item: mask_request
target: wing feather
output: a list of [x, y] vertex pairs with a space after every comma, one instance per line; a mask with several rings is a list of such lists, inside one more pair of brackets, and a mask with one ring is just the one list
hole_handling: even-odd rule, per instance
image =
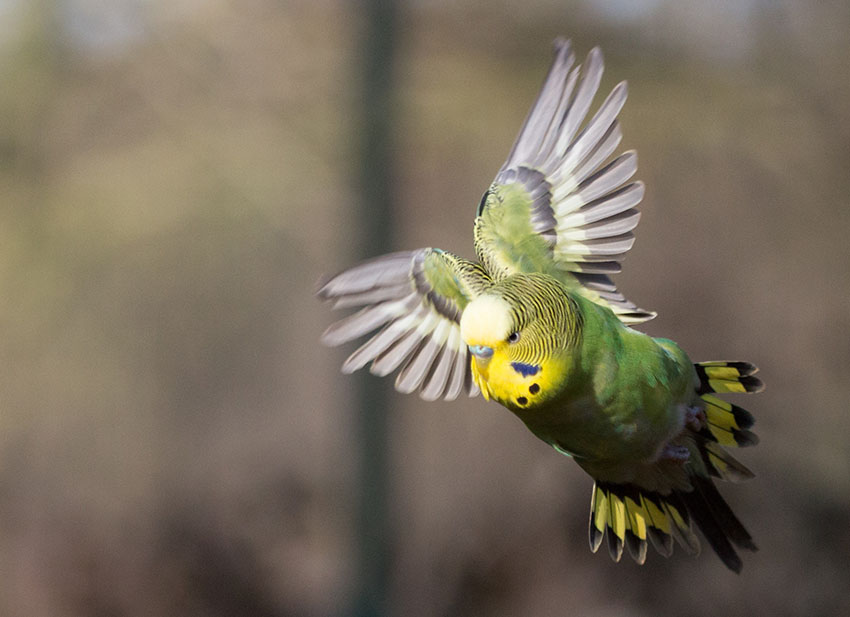
[[556, 251], [561, 252], [564, 259], [569, 260], [571, 256], [580, 255], [589, 261], [599, 256], [608, 256], [622, 254], [626, 253], [630, 249], [634, 242], [634, 233], [628, 232], [620, 235], [601, 239], [585, 240], [581, 242], [571, 242], [567, 241], [557, 247]]
[[581, 209], [564, 217], [559, 221], [556, 229], [568, 233], [571, 229], [581, 227], [591, 223], [610, 218], [635, 206], [640, 202], [644, 193], [644, 187], [642, 183], [636, 182], [609, 193], [585, 204]]
[[539, 94], [528, 115], [505, 163], [481, 203], [476, 221], [476, 250], [481, 261], [497, 279], [515, 272], [543, 271], [557, 276], [594, 301], [611, 307], [624, 322], [633, 323], [649, 320], [656, 314], [640, 309], [630, 302], [609, 300], [586, 286], [584, 274], [604, 275], [607, 285], [617, 289], [606, 275], [621, 271], [620, 263], [635, 242], [632, 232], [640, 219], [636, 208], [645, 193], [643, 183], [630, 181], [638, 169], [635, 151], [628, 151], [610, 160], [623, 137], [617, 118], [627, 100], [628, 90], [626, 82], [616, 85], [591, 117], [587, 118], [601, 82], [604, 66], [601, 50], [591, 49], [583, 66], [576, 66], [570, 42], [560, 39], [555, 44], [555, 57]]
[[615, 121], [601, 139], [594, 147], [585, 160], [568, 176], [560, 168], [553, 176], [553, 183], [559, 185], [568, 183], [572, 180], [572, 186], [576, 187], [589, 176], [606, 160], [612, 155], [622, 140], [622, 131], [618, 121]]
[[566, 151], [572, 143], [576, 132], [586, 116], [601, 81], [602, 74], [604, 69], [601, 50], [597, 46], [589, 52], [579, 86], [577, 90], [573, 101], [566, 111], [561, 121], [561, 126], [555, 152], [561, 153]]
[[623, 154], [601, 169], [584, 179], [574, 188], [565, 185], [557, 186], [553, 193], [553, 209], [557, 217], [562, 217], [576, 209], [574, 203], [580, 207], [610, 192], [623, 184], [633, 176], [637, 169], [637, 157], [635, 151], [630, 151]]
[[392, 323], [391, 323], [351, 354], [342, 365], [343, 374], [349, 374], [362, 368], [382, 354], [399, 340], [408, 332], [408, 328], [414, 323], [417, 315], [409, 315]]
[[420, 306], [415, 313], [414, 325], [409, 328], [403, 337], [377, 357], [373, 362], [370, 368], [370, 372], [378, 376], [386, 376], [395, 370], [410, 357], [414, 357], [416, 349], [433, 328], [438, 318], [436, 314], [429, 311], [426, 307]]
[[448, 331], [452, 326], [452, 322], [441, 318], [424, 341], [418, 353], [409, 357], [404, 367], [398, 375], [395, 386], [398, 391], [408, 393], [415, 391], [421, 386], [430, 372], [431, 366], [446, 343]]
[[343, 373], [350, 373], [371, 363], [370, 372], [383, 377], [400, 368], [395, 384], [396, 389], [406, 393], [418, 390], [422, 399], [456, 399], [465, 388], [473, 396], [479, 391], [472, 382], [469, 358], [460, 336], [459, 319], [465, 305], [490, 284], [490, 278], [481, 266], [437, 249], [421, 249], [416, 251], [393, 253], [363, 263], [339, 274], [322, 284], [318, 292], [320, 297], [333, 303], [334, 308], [362, 307], [359, 311], [332, 324], [321, 337], [322, 343], [333, 346], [344, 344], [377, 331], [348, 357], [342, 367]]
[[519, 162], [524, 161], [546, 146], [547, 139], [554, 141], [557, 137], [557, 127], [551, 127], [552, 120], [560, 115], [568, 102], [577, 77], [577, 71], [569, 72], [575, 61], [575, 57], [569, 44], [556, 46], [556, 58], [552, 65], [539, 95], [525, 120], [520, 132], [520, 136], [515, 142], [507, 159], [506, 167], [515, 167]]
[[463, 345], [460, 337], [460, 330], [452, 331], [452, 337], [456, 337], [458, 342], [459, 350], [456, 355], [453, 368], [446, 385], [446, 390], [444, 396], [445, 400], [455, 400], [463, 391], [465, 385], [471, 384], [475, 386], [471, 376], [470, 362], [468, 356], [466, 346]]
[[399, 285], [375, 288], [358, 293], [354, 293], [340, 297], [334, 302], [333, 307], [335, 309], [347, 308], [355, 306], [373, 305], [387, 300], [391, 300], [397, 298], [410, 290], [409, 282], [405, 282]]
[[331, 325], [324, 333], [321, 338], [322, 342], [330, 346], [334, 346], [359, 337], [381, 326], [387, 322], [408, 312], [416, 300], [415, 296], [412, 294], [405, 298], [395, 301], [387, 301], [367, 307], [350, 316]]
[[576, 140], [568, 149], [562, 165], [563, 169], [574, 170], [575, 166], [582, 162], [585, 158], [605, 136], [610, 128], [616, 122], [616, 118], [624, 105], [628, 94], [626, 82], [620, 82], [611, 92], [592, 119]]
[[437, 358], [432, 364], [431, 370], [424, 380], [421, 390], [421, 397], [425, 400], [436, 400], [445, 394], [448, 386], [455, 361], [458, 355], [456, 351], [447, 342], [442, 348]]

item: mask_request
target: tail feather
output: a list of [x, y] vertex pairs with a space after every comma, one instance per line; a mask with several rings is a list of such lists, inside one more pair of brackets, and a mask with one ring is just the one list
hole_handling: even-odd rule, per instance
[[703, 402], [707, 426], [700, 434], [723, 446], [742, 447], [756, 445], [759, 438], [748, 429], [754, 425], [754, 418], [749, 412], [742, 408], [719, 398], [711, 393], [737, 393], [758, 392], [764, 389], [764, 384], [754, 375], [759, 371], [756, 366], [748, 362], [735, 362], [714, 361], [696, 363], [694, 366], [700, 382], [697, 392]]
[[705, 440], [701, 451], [705, 465], [711, 475], [725, 481], [736, 482], [752, 479], [755, 475], [754, 473], [724, 450], [720, 445], [713, 441]]
[[664, 496], [656, 492], [645, 491], [632, 484], [616, 484], [597, 481], [592, 494], [589, 533], [590, 548], [595, 553], [606, 536], [609, 554], [615, 562], [619, 561], [626, 547], [636, 563], [643, 564], [647, 554], [648, 540], [652, 543], [657, 552], [666, 557], [673, 553], [673, 537], [689, 552], [699, 552], [699, 543], [692, 529], [686, 504], [674, 492]]
[[742, 567], [742, 561], [732, 545], [725, 529], [713, 514], [710, 502], [699, 488], [680, 495], [687, 507], [691, 511], [698, 526], [715, 552], [729, 569], [739, 573]]
[[731, 508], [719, 492], [717, 488], [709, 478], [701, 477], [694, 477], [693, 482], [696, 489], [702, 496], [711, 513], [722, 529], [726, 537], [739, 548], [755, 552], [758, 549], [749, 533], [734, 513]]
[[657, 553], [665, 557], [671, 556], [673, 551], [673, 539], [671, 535], [662, 533], [657, 529], [653, 527], [648, 527], [648, 536], [653, 546]]
[[664, 508], [673, 524], [671, 528], [672, 535], [687, 553], [692, 554], [699, 554], [701, 549], [700, 542], [693, 530], [689, 511], [687, 505], [678, 494], [674, 492], [664, 497]]
[[700, 387], [697, 394], [713, 393], [734, 393], [759, 392], [764, 389], [764, 384], [760, 379], [754, 376], [759, 370], [753, 363], [737, 361], [708, 361], [696, 363], [695, 367], [700, 380]]
[[742, 549], [754, 552], [758, 550], [749, 533], [720, 494], [713, 482], [708, 478], [695, 476], [691, 479], [695, 489], [688, 493], [683, 493], [682, 497], [709, 543], [727, 567], [739, 574], [742, 567], [741, 559], [732, 545]]
[[616, 562], [620, 560], [626, 547], [637, 564], [644, 564], [647, 554], [648, 540], [660, 555], [668, 557], [673, 553], [673, 539], [688, 553], [696, 554], [700, 553], [700, 543], [693, 529], [694, 522], [724, 564], [733, 571], [740, 572], [742, 563], [735, 547], [751, 551], [758, 550], [752, 538], [720, 494], [710, 478], [692, 475], [691, 480], [693, 487], [691, 491], [673, 491], [666, 495], [641, 489], [633, 484], [616, 484], [597, 481], [594, 487], [589, 524], [590, 547], [594, 553], [598, 550], [605, 536], [610, 557]]
[[708, 431], [713, 440], [724, 446], [735, 447], [746, 447], [758, 444], [758, 437], [748, 429], [754, 422], [752, 415], [740, 407], [718, 398], [710, 394], [703, 394], [700, 398], [702, 399], [705, 411]]

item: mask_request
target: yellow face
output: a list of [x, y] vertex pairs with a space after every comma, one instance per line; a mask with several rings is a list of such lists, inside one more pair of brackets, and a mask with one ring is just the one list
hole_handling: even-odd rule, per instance
[[472, 356], [472, 376], [486, 399], [491, 398], [516, 411], [535, 407], [558, 392], [558, 385], [567, 368], [565, 354], [552, 354], [541, 357], [528, 358], [522, 351], [528, 348], [529, 341], [522, 338], [534, 336], [533, 332], [518, 323], [516, 314], [503, 298], [492, 295], [486, 295], [473, 300], [465, 309], [461, 317], [461, 335]]

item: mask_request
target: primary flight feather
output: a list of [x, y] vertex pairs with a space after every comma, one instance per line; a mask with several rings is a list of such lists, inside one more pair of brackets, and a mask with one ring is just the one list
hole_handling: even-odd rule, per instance
[[692, 362], [675, 342], [642, 334], [629, 326], [656, 316], [624, 298], [608, 275], [620, 271], [620, 261], [633, 244], [644, 185], [631, 179], [638, 167], [633, 150], [614, 156], [622, 136], [617, 117], [628, 95], [625, 82], [618, 84], [587, 121], [604, 70], [600, 49], [591, 49], [583, 68], [576, 65], [569, 40], [555, 42], [555, 60], [506, 161], [481, 200], [473, 227], [477, 263], [433, 247], [382, 256], [340, 273], [323, 284], [317, 295], [334, 303], [334, 308], [364, 307], [328, 328], [321, 340], [333, 346], [371, 335], [342, 365], [346, 374], [369, 365], [372, 373], [383, 376], [398, 370], [395, 386], [401, 392], [419, 391], [421, 398], [453, 400], [465, 392], [497, 401], [517, 415], [536, 436], [576, 461], [594, 480], [589, 527], [590, 546], [596, 552], [605, 537], [611, 557], [618, 561], [626, 549], [639, 564], [645, 560], [649, 542], [664, 556], [671, 555], [674, 539], [688, 552], [699, 552], [694, 522], [726, 566], [740, 572], [738, 549], [757, 550], [752, 539], [715, 487], [714, 478], [736, 482], [754, 475], [725, 449], [756, 444], [752, 415], [715, 394], [759, 391], [763, 387], [752, 364], [741, 362]]

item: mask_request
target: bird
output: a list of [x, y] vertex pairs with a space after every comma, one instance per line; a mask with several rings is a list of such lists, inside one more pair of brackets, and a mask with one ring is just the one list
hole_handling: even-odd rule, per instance
[[320, 282], [316, 295], [337, 309], [360, 307], [357, 311], [329, 325], [320, 341], [332, 347], [367, 338], [343, 363], [343, 374], [366, 367], [378, 377], [398, 371], [394, 387], [403, 394], [417, 391], [423, 400], [454, 400], [464, 393], [497, 402], [515, 414], [536, 437], [575, 462], [593, 478], [588, 533], [593, 553], [605, 542], [612, 560], [619, 562], [625, 549], [639, 565], [645, 562], [649, 543], [665, 558], [673, 553], [674, 540], [689, 554], [701, 552], [697, 528], [726, 567], [741, 572], [740, 550], [757, 551], [753, 538], [718, 491], [715, 480], [738, 482], [755, 476], [728, 449], [756, 445], [752, 414], [718, 395], [761, 391], [764, 386], [753, 363], [738, 361], [693, 362], [676, 342], [642, 333], [635, 327], [657, 316], [622, 295], [611, 278], [632, 246], [645, 185], [632, 179], [638, 167], [634, 150], [615, 154], [623, 137], [618, 116], [627, 98], [627, 82], [618, 83], [588, 119], [605, 68], [602, 53], [596, 46], [579, 65], [570, 40], [557, 38], [550, 70], [504, 163], [478, 205], [473, 226], [475, 261], [435, 247], [398, 252], [373, 258]]

